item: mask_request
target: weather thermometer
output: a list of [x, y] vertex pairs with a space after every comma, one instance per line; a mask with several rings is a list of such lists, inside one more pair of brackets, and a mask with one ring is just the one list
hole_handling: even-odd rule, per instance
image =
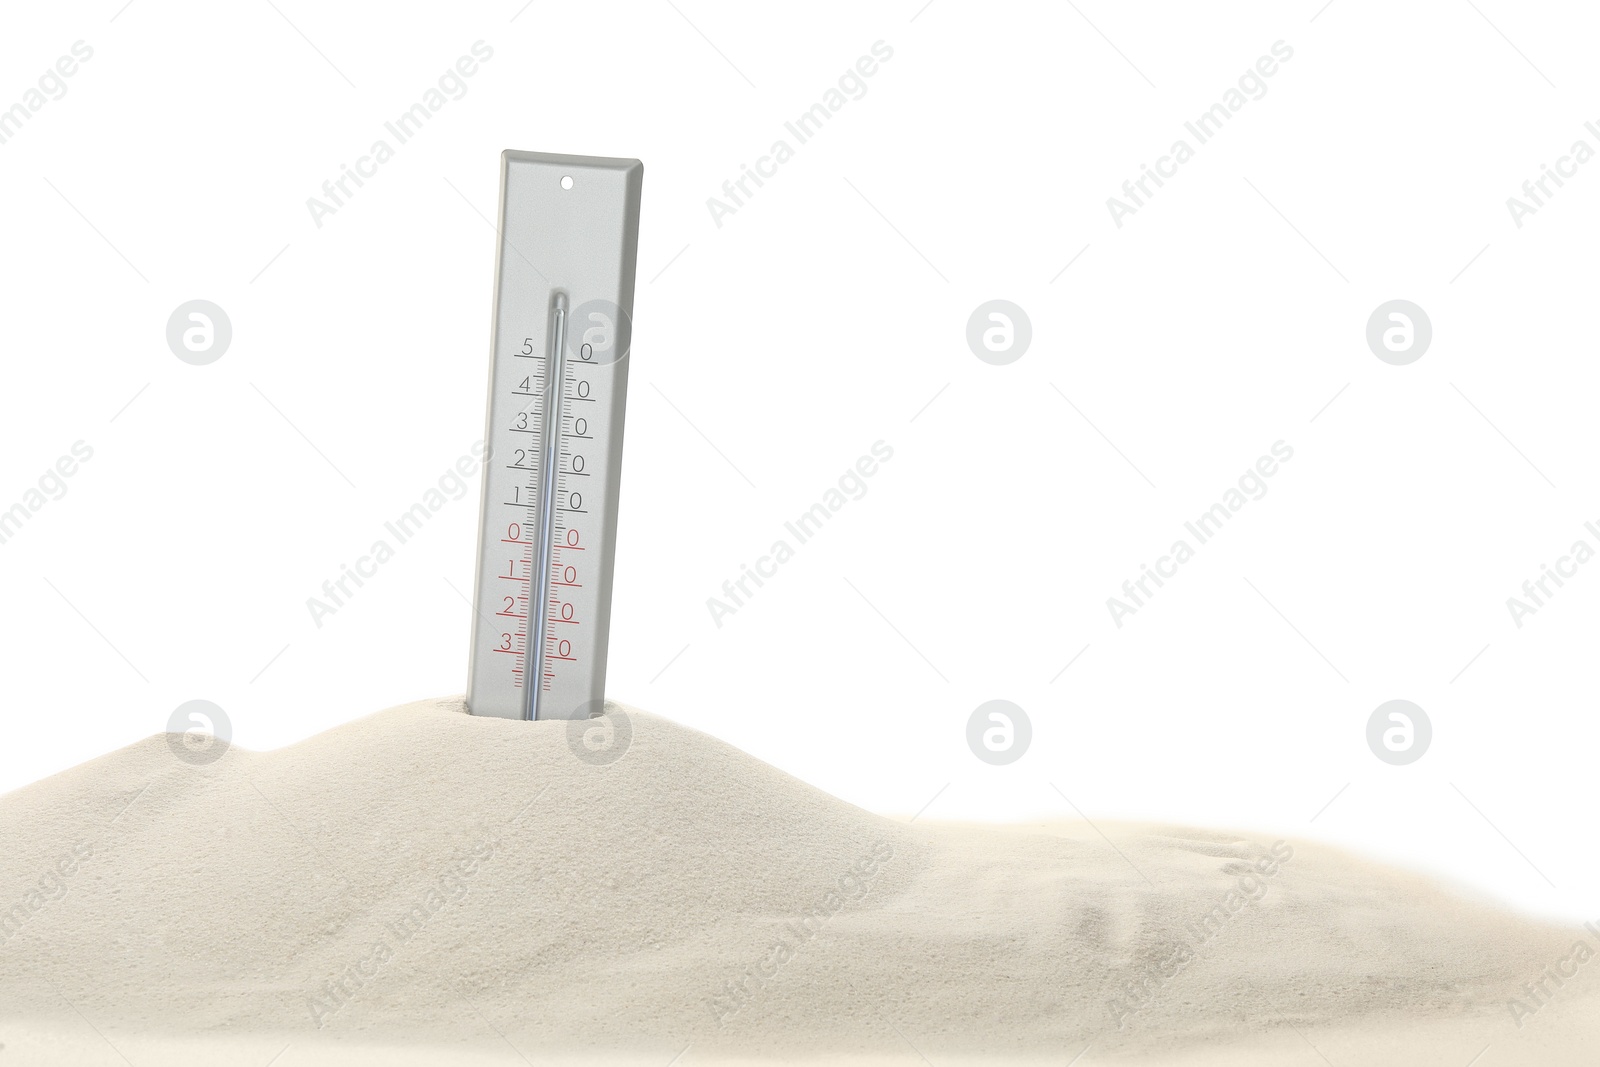
[[507, 151], [503, 154], [485, 463], [467, 704], [472, 714], [523, 719], [593, 718], [603, 707], [642, 174], [640, 161]]

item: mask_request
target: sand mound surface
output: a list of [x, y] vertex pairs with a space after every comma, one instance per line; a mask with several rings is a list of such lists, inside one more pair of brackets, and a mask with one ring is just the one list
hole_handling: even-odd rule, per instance
[[622, 707], [579, 730], [611, 730], [609, 750], [566, 725], [470, 718], [456, 700], [397, 708], [272, 753], [229, 750], [211, 764], [186, 763], [162, 734], [0, 799], [0, 1064], [400, 1064], [824, 1062], [1004, 1062], [1200, 1064], [1468, 1064], [1595, 1064], [1600, 1054], [1600, 932], [1535, 925], [1324, 848], [1222, 833], [1105, 825], [994, 829], [909, 825], [860, 811], [698, 732]]

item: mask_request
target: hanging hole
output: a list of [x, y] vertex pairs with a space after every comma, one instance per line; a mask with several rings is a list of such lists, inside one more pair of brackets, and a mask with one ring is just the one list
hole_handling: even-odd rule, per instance
[[569, 190], [573, 187], [574, 182], [572, 176], [562, 176], [560, 183], [562, 188]]

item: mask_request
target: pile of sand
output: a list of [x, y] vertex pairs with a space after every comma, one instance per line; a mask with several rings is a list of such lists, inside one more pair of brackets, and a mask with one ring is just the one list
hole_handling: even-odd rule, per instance
[[1208, 832], [1112, 826], [993, 829], [913, 826], [860, 811], [702, 734], [626, 708], [577, 729], [612, 731], [609, 750], [565, 724], [471, 718], [455, 700], [396, 708], [273, 753], [232, 750], [203, 766], [183, 761], [163, 734], [0, 799], [0, 1064], [248, 1065], [623, 1062], [661, 1066], [766, 1059], [825, 1062], [1005, 1062], [1199, 1064], [1443, 1064], [1590, 1064], [1600, 1061], [1600, 935], [1535, 925], [1322, 848]]

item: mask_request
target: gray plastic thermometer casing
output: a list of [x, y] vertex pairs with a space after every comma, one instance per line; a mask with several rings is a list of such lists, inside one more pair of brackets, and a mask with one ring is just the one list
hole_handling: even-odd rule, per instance
[[643, 168], [638, 160], [509, 152], [503, 153], [485, 459], [467, 701], [471, 714], [526, 719], [589, 719], [603, 708]]

